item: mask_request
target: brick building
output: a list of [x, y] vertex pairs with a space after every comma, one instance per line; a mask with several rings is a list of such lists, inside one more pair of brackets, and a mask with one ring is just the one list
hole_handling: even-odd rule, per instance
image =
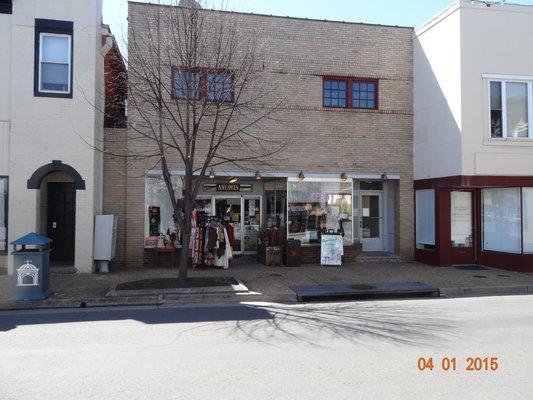
[[[256, 172], [237, 168], [213, 169], [214, 179], [206, 180], [201, 190], [197, 207], [209, 214], [216, 214], [222, 205], [231, 208], [231, 222], [234, 227], [237, 241], [234, 252], [247, 254], [256, 251], [257, 231], [262, 227], [278, 227], [290, 238], [301, 239], [309, 262], [317, 252], [321, 228], [342, 228], [344, 235], [345, 258], [352, 261], [361, 251], [388, 252], [407, 260], [413, 259], [413, 109], [412, 28], [328, 21], [201, 10], [213, 17], [238, 19], [239, 32], [243, 35], [258, 32], [263, 43], [262, 58], [267, 84], [273, 94], [284, 99], [276, 114], [276, 121], [271, 126], [263, 124], [261, 134], [290, 139], [275, 161], [257, 169], [261, 179], [256, 179]], [[119, 254], [115, 264], [138, 268], [149, 263], [155, 236], [173, 229], [172, 212], [159, 169], [149, 160], [127, 164], [120, 158], [109, 158], [104, 169], [104, 212], [115, 212], [123, 223], [118, 236]], [[167, 6], [129, 2], [130, 35], [148, 30], [152, 22], [150, 15], [168, 10]], [[133, 152], [139, 144], [127, 141], [107, 140], [108, 149]], [[171, 168], [178, 183], [183, 167], [177, 163]], [[140, 116], [132, 106], [127, 119], [134, 123]], [[227, 192], [230, 176], [234, 185]], [[153, 221], [148, 212], [158, 213]]]

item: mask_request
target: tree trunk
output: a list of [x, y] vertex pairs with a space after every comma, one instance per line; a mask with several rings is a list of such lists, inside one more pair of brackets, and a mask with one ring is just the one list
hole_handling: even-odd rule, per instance
[[191, 235], [186, 228], [182, 234], [182, 246], [179, 259], [178, 281], [183, 284], [187, 281], [188, 273], [188, 262], [189, 258], [188, 256], [190, 237]]
[[179, 259], [178, 281], [183, 284], [187, 281], [188, 276], [189, 256], [188, 258], [190, 240], [191, 236], [191, 225], [192, 207], [189, 200], [185, 199], [183, 206], [184, 210], [183, 217], [182, 242], [182, 246]]

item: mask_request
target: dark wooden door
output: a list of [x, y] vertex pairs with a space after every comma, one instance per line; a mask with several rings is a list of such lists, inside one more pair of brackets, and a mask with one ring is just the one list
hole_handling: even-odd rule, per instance
[[75, 213], [76, 205], [76, 188], [74, 183], [48, 183], [47, 225], [48, 223], [47, 234], [53, 241], [51, 245], [52, 251], [50, 255], [50, 260], [56, 262], [74, 262], [75, 236], [75, 227], [76, 217]]

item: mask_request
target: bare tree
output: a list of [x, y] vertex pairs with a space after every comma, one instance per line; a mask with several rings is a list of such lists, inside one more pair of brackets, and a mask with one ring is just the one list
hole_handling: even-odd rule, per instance
[[[280, 104], [268, 88], [262, 50], [265, 44], [260, 41], [256, 32], [242, 28], [242, 14], [221, 11], [207, 10], [195, 2], [189, 1], [180, 5], [146, 6], [147, 14], [129, 21], [128, 48], [128, 156], [132, 161], [153, 160], [153, 166], [161, 168], [172, 206], [175, 225], [182, 233], [183, 246], [179, 261], [179, 278], [182, 283], [187, 280], [188, 248], [191, 235], [191, 218], [198, 192], [212, 170], [226, 167], [246, 171], [254, 171], [269, 165], [276, 155], [287, 144], [279, 139], [270, 139], [264, 122], [275, 121], [273, 114]], [[175, 184], [171, 177], [171, 168], [181, 168], [184, 172], [182, 179], [182, 200], [177, 197]]]

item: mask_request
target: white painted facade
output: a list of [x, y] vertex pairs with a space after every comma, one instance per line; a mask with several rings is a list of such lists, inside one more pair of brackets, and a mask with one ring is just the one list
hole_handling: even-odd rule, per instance
[[[455, 2], [425, 24], [415, 30], [414, 37], [414, 180], [460, 175], [507, 176], [533, 176], [533, 138], [490, 138], [489, 81], [491, 77], [533, 81], [533, 6], [490, 3], [490, 7], [483, 3], [460, 0]], [[530, 112], [529, 124], [533, 123], [533, 117]], [[529, 100], [531, 106], [532, 98], [530, 91]]]
[[[63, 173], [51, 173], [42, 184], [43, 190], [27, 188], [27, 181], [38, 168], [57, 159], [74, 168], [85, 182], [86, 188], [76, 192], [75, 267], [81, 272], [92, 272], [94, 268], [92, 259], [93, 247], [94, 215], [102, 212], [102, 162], [101, 153], [93, 150], [90, 146], [99, 146], [103, 137], [103, 120], [101, 112], [104, 100], [104, 78], [102, 44], [102, 0], [13, 0], [13, 14], [0, 14], [0, 93], [0, 176], [9, 176], [8, 241], [13, 240], [32, 230], [46, 235], [46, 197], [43, 192], [46, 182], [71, 180]], [[73, 22], [73, 65], [72, 98], [36, 97], [34, 90], [35, 23], [36, 18]], [[7, 262], [9, 273], [13, 273], [12, 256], [0, 256], [0, 264]]]

